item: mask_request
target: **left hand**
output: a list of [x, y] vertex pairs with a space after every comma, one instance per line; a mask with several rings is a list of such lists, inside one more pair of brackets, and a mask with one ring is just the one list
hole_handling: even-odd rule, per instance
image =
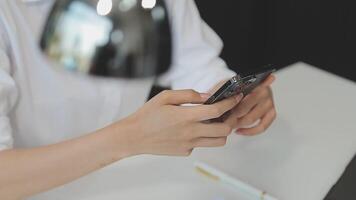
[[275, 76], [271, 75], [259, 86], [242, 100], [240, 104], [235, 107], [232, 112], [227, 121], [230, 124], [236, 129], [236, 133], [241, 135], [252, 136], [262, 133], [268, 129], [276, 118], [277, 115], [276, 110], [274, 103], [272, 90], [270, 86], [275, 80]]
[[248, 136], [253, 136], [262, 133], [268, 129], [276, 118], [277, 115], [274, 103], [272, 90], [270, 86], [275, 80], [275, 76], [270, 75], [264, 82], [248, 95], [232, 110], [230, 115], [226, 121], [231, 126], [235, 128], [237, 134]]

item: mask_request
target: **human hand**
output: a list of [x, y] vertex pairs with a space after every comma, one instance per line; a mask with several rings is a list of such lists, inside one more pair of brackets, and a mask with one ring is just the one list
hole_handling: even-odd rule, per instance
[[[183, 90], [179, 91], [165, 91], [161, 93], [148, 102], [140, 109], [135, 113], [118, 123], [121, 127], [120, 138], [124, 138], [132, 155], [143, 154], [168, 155], [188, 156], [195, 147], [216, 147], [225, 145], [227, 137], [232, 131], [233, 127], [226, 123], [203, 123], [203, 121], [216, 118], [235, 107], [241, 100], [243, 96], [233, 97], [212, 105], [180, 106], [183, 104], [202, 104], [209, 98], [209, 94], [201, 94], [191, 90]], [[126, 127], [123, 131], [121, 128]]]
[[229, 124], [236, 129], [236, 133], [242, 135], [251, 136], [259, 134], [263, 132], [268, 129], [275, 119], [277, 115], [276, 110], [274, 103], [272, 90], [270, 86], [275, 80], [275, 76], [270, 75], [264, 82], [242, 100], [232, 111], [230, 116], [225, 122]]

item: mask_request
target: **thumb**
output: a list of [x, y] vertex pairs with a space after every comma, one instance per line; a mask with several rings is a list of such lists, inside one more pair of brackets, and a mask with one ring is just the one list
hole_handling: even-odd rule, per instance
[[190, 104], [188, 103], [197, 104], [201, 104], [208, 100], [209, 96], [211, 95], [204, 93], [199, 93], [193, 90], [166, 90], [157, 95], [154, 99], [154, 100], [160, 104], [165, 105], [173, 105]]

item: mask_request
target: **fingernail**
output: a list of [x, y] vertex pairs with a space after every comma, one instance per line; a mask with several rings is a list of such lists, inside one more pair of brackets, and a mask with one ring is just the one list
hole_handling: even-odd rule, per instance
[[241, 101], [244, 96], [243, 97], [243, 93], [240, 93], [240, 94], [236, 96], [236, 99], [239, 103]]
[[206, 93], [200, 93], [201, 98], [205, 99], [209, 99], [211, 95], [212, 94]]

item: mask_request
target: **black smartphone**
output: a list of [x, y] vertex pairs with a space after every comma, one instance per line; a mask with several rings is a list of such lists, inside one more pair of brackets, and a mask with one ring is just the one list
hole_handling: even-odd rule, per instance
[[[268, 65], [258, 70], [247, 73], [243, 73], [236, 76], [232, 78], [228, 81], [216, 92], [204, 103], [206, 105], [213, 104], [227, 98], [243, 93], [244, 95], [245, 96], [249, 94], [269, 76], [274, 72], [277, 70], [271, 66], [273, 65]], [[224, 114], [223, 116], [219, 118], [214, 120], [215, 121], [221, 121], [225, 118], [227, 114]]]

